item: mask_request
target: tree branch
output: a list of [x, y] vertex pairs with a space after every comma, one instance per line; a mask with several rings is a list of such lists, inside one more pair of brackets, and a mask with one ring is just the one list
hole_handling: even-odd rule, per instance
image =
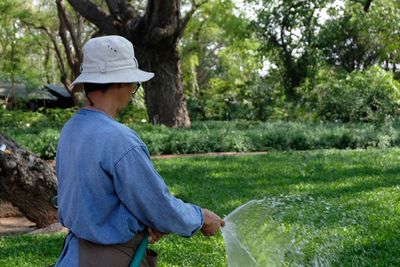
[[203, 0], [197, 3], [196, 2], [195, 0], [191, 0], [192, 5], [191, 8], [184, 18], [180, 20], [179, 25], [178, 34], [178, 38], [182, 37], [184, 31], [188, 23], [193, 15], [199, 7], [208, 2], [208, 0]]
[[115, 0], [106, 0], [107, 5], [110, 13], [114, 18], [114, 20], [121, 22], [122, 20], [120, 12], [121, 13], [119, 2], [121, 1]]
[[65, 21], [63, 15], [59, 12], [58, 11], [59, 21], [60, 22], [59, 29], [59, 35], [62, 41], [63, 46], [66, 54], [68, 63], [71, 69], [74, 69], [75, 62], [74, 62], [72, 53], [71, 48], [69, 45], [68, 39], [66, 30], [67, 32]]
[[79, 41], [78, 37], [74, 30], [74, 28], [71, 23], [71, 21], [68, 15], [62, 0], [57, 0], [56, 2], [57, 6], [57, 10], [60, 17], [60, 23], [62, 19], [62, 21], [68, 31], [70, 35], [75, 52], [75, 53], [79, 60], [83, 57], [82, 56], [80, 52], [81, 50], [81, 45]]
[[[133, 7], [127, 0], [106, 0], [107, 5], [110, 13], [113, 17], [115, 21], [116, 21], [122, 25], [127, 25], [129, 21], [133, 20], [137, 21], [139, 17], [139, 12], [135, 9]], [[132, 25], [132, 23], [129, 24]]]
[[68, 0], [72, 7], [85, 18], [92, 23], [98, 27], [103, 33], [108, 34], [119, 34], [118, 29], [120, 26], [118, 22], [114, 21], [113, 16], [106, 13], [95, 4], [90, 1], [86, 0]]
[[148, 1], [144, 18], [142, 20], [145, 28], [147, 29], [148, 33], [146, 36], [146, 42], [153, 44], [155, 44], [170, 37], [175, 37], [178, 31], [179, 23], [180, 18], [179, 1], [169, 1], [156, 0], [152, 1]]
[[172, 26], [174, 25], [170, 25], [164, 28], [158, 27], [157, 27], [153, 29], [150, 35], [150, 38], [153, 43], [156, 43], [161, 40], [172, 36], [174, 35], [176, 31], [176, 27]]
[[66, 73], [64, 61], [62, 57], [61, 52], [57, 44], [57, 42], [54, 36], [44, 27], [39, 27], [44, 30], [50, 39], [53, 45], [59, 64], [62, 75]]
[[66, 73], [64, 61], [60, 50], [57, 44], [57, 41], [53, 34], [44, 26], [43, 25], [39, 26], [37, 26], [32, 23], [25, 21], [23, 21], [24, 24], [30, 27], [43, 31], [49, 38], [53, 46], [56, 53], [56, 55], [59, 67], [62, 74]]
[[160, 3], [157, 1], [148, 1], [147, 3], [145, 15], [145, 22], [148, 29], [150, 29], [156, 27], [156, 24], [158, 20], [158, 14]]
[[372, 0], [367, 0], [364, 6], [364, 11], [367, 12], [368, 12], [370, 7], [372, 3]]
[[130, 1], [123, 0], [119, 0], [121, 9], [121, 11], [123, 14], [123, 21], [128, 20], [132, 18], [137, 17], [139, 16], [139, 12], [128, 2]]

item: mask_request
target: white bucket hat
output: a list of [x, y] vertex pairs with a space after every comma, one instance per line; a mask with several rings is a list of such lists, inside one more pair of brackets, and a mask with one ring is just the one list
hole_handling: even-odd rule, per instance
[[83, 46], [83, 61], [81, 67], [81, 74], [73, 81], [72, 85], [75, 85], [83, 83], [97, 83], [101, 84], [110, 83], [121, 83], [144, 82], [149, 80], [154, 77], [154, 73], [142, 71], [138, 67], [138, 62], [135, 56], [132, 43], [123, 37], [115, 35], [92, 38]]

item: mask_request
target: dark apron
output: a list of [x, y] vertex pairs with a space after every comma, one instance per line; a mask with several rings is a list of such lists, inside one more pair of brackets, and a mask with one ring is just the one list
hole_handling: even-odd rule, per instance
[[[139, 244], [144, 236], [143, 232], [135, 235], [135, 237], [126, 243], [113, 245], [102, 245], [91, 242], [83, 239], [79, 239], [78, 253], [79, 257], [79, 267], [128, 267], [133, 258], [136, 249]], [[148, 249], [144, 257], [140, 266], [143, 267], [153, 267], [157, 266], [157, 253], [154, 251]]]

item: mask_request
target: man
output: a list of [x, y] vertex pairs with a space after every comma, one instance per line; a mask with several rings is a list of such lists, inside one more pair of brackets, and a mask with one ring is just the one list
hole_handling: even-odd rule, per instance
[[[152, 165], [147, 147], [134, 131], [116, 121], [114, 117], [126, 107], [142, 82], [149, 81], [155, 74], [139, 70], [132, 44], [121, 36], [106, 36], [89, 40], [83, 47], [84, 56], [80, 75], [72, 84], [82, 84], [88, 100], [86, 106], [79, 111], [68, 121], [62, 130], [57, 150], [58, 201], [60, 222], [71, 231], [65, 240], [63, 250], [56, 266], [81, 267], [91, 266], [102, 267], [128, 267], [137, 246], [143, 238], [145, 231], [149, 231], [149, 243], [157, 242], [164, 234], [171, 233], [189, 237], [199, 230], [206, 236], [213, 235], [225, 224], [219, 216], [210, 211], [191, 204], [185, 203], [171, 195], [167, 187]], [[147, 254], [144, 259], [141, 266], [155, 266], [154, 254]]]

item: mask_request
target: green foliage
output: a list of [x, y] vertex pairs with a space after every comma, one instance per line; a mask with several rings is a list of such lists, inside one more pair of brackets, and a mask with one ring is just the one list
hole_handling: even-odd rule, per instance
[[121, 112], [118, 116], [118, 120], [125, 123], [144, 122], [148, 121], [148, 117], [145, 104], [144, 97], [144, 93], [142, 89], [140, 89], [135, 95], [132, 99], [132, 100], [127, 106], [124, 111]]
[[76, 111], [73, 109], [45, 109], [40, 112], [6, 111], [0, 108], [0, 131], [14, 139], [21, 145], [44, 159], [53, 159], [55, 156], [57, 144], [61, 128], [72, 115]]
[[184, 88], [188, 98], [188, 107], [191, 118], [196, 120], [219, 119], [232, 119], [245, 118], [247, 104], [246, 93], [251, 85], [257, 84], [258, 78], [257, 70], [261, 68], [261, 64], [255, 52], [259, 44], [248, 29], [248, 20], [235, 14], [235, 4], [231, 1], [214, 0], [202, 6], [200, 11], [191, 19], [182, 41], [181, 51], [182, 59], [182, 69], [184, 81]]
[[[374, 0], [368, 12], [363, 11], [364, 1], [353, 0], [337, 1], [330, 0], [256, 1], [210, 0], [199, 6], [191, 18], [179, 43], [183, 84], [191, 120], [251, 120], [274, 121], [278, 120], [319, 121], [383, 122], [389, 116], [397, 116], [397, 85], [390, 76], [369, 68], [379, 66], [393, 73], [395, 79], [399, 79], [400, 73], [398, 69], [400, 57], [398, 46], [400, 39], [398, 32], [400, 25], [399, 12], [400, 2], [395, 0]], [[66, 54], [59, 45], [60, 54], [56, 56], [54, 49], [60, 42], [57, 12], [55, 2], [50, 0], [30, 1], [0, 0], [0, 81], [10, 83], [24, 83], [30, 91], [45, 83], [58, 81], [59, 75], [68, 80], [72, 74], [66, 65]], [[143, 100], [140, 96], [133, 106], [129, 106], [119, 119], [130, 123], [148, 120]], [[93, 34], [94, 28], [79, 19], [69, 4], [65, 6], [72, 21], [82, 21], [82, 27], [79, 31], [83, 41]], [[146, 9], [146, 0], [131, 3], [142, 15]], [[184, 11], [192, 5], [192, 1], [181, 1]], [[94, 1], [102, 8], [108, 8], [104, 1]], [[81, 22], [72, 25], [76, 28]], [[72, 41], [67, 37], [70, 47]], [[353, 69], [361, 72], [352, 73]], [[59, 68], [63, 69], [61, 76]]]
[[385, 0], [373, 1], [373, 5], [367, 13], [362, 9], [360, 4], [355, 1], [344, 1], [344, 5], [336, 8], [332, 7], [328, 10], [331, 16], [324, 24], [318, 36], [317, 45], [322, 53], [323, 59], [333, 65], [345, 69], [350, 72], [354, 70], [366, 69], [375, 64], [395, 64], [399, 62], [399, 58], [398, 45], [400, 41], [400, 34], [393, 34], [400, 28], [400, 20], [398, 16], [400, 5], [399, 1]]
[[315, 48], [315, 41], [320, 26], [318, 20], [320, 10], [325, 6], [328, 1], [320, 0], [305, 1], [301, 0], [296, 0], [292, 1], [261, 1], [262, 8], [257, 9], [257, 16], [252, 21], [252, 27], [261, 42], [260, 52], [266, 60], [276, 66], [275, 74], [277, 74], [277, 78], [284, 88], [286, 97], [293, 102], [297, 97], [295, 89], [305, 78], [312, 75], [314, 66], [318, 59], [318, 52]]
[[50, 44], [45, 35], [33, 27], [28, 27], [27, 24], [33, 21], [38, 21], [43, 14], [42, 13], [38, 16], [34, 16], [34, 5], [25, 1], [20, 1], [0, 0], [0, 7], [0, 77], [4, 82], [11, 83], [24, 83], [28, 90], [37, 88], [42, 85], [50, 79], [49, 73], [54, 72], [49, 66], [45, 66], [49, 60], [49, 54], [46, 54]]
[[[256, 121], [234, 121], [228, 122], [218, 121], [194, 122], [190, 129], [172, 129], [161, 125], [156, 126], [143, 122], [132, 122], [131, 116], [127, 116], [127, 125], [136, 131], [147, 145], [149, 150], [152, 155], [215, 152], [240, 152], [274, 150], [304, 150], [328, 148], [334, 148], [345, 149], [349, 148], [386, 147], [396, 146], [400, 144], [400, 121], [394, 120], [383, 125], [369, 124], [314, 123], [300, 123], [279, 121], [268, 123]], [[45, 159], [51, 159], [55, 157], [56, 146], [61, 128], [76, 110], [72, 109], [63, 110], [59, 109], [48, 110], [42, 112], [29, 112], [0, 110], [0, 131], [8, 135], [20, 144]]]
[[[398, 11], [400, 6], [398, 1], [388, 0], [373, 1], [371, 8], [367, 13], [363, 9], [364, 1], [327, 1], [323, 0], [303, 1], [254, 1], [250, 0], [246, 3], [253, 3], [257, 2], [259, 6], [252, 6], [257, 16], [252, 19], [252, 28], [257, 35], [260, 45], [259, 52], [265, 62], [271, 66], [268, 71], [269, 81], [273, 84], [278, 83], [284, 88], [285, 102], [299, 103], [304, 93], [299, 87], [319, 77], [324, 70], [318, 69], [327, 63], [338, 69], [329, 71], [341, 83], [335, 86], [338, 91], [349, 91], [344, 86], [346, 77], [352, 77], [349, 79], [362, 79], [353, 77], [355, 74], [342, 74], [343, 69], [349, 72], [356, 70], [366, 70], [372, 66], [383, 66], [387, 70], [396, 73], [399, 60], [398, 44], [400, 40], [397, 32], [400, 26]], [[305, 106], [290, 108], [285, 108], [289, 118], [302, 119], [309, 117], [324, 120], [334, 120], [333, 116], [326, 116], [318, 117], [319, 113], [310, 113]], [[324, 97], [324, 94], [308, 99], [309, 103], [300, 103], [314, 107], [321, 103], [315, 101]], [[347, 121], [363, 121], [366, 115], [359, 115], [352, 119], [347, 118]], [[392, 115], [393, 98], [390, 105], [391, 111], [383, 110], [380, 117], [385, 117], [388, 111]], [[344, 99], [340, 106], [347, 106], [352, 99]], [[328, 112], [337, 113], [334, 106], [332, 110], [324, 110]], [[368, 118], [367, 121], [382, 120], [375, 118]], [[285, 107], [277, 101], [276, 107]], [[370, 98], [360, 102], [367, 102], [371, 102]], [[353, 88], [363, 86], [352, 84]], [[366, 114], [370, 111], [361, 111]]]
[[[307, 88], [302, 90], [310, 92], [311, 97], [307, 100], [315, 105], [313, 105], [315, 111], [320, 119], [330, 121], [353, 122], [363, 122], [382, 123], [386, 120], [397, 116], [400, 111], [400, 83], [393, 78], [393, 74], [385, 71], [377, 67], [372, 67], [364, 71], [353, 71], [352, 73], [338, 72], [329, 68], [321, 68], [316, 76], [315, 84], [311, 85], [311, 89]], [[304, 88], [311, 84], [305, 83]]]
[[[398, 186], [400, 179], [398, 175], [398, 159], [400, 155], [400, 149], [369, 149], [351, 151], [325, 150], [306, 152], [272, 152], [266, 155], [248, 157], [201, 157], [154, 160], [154, 165], [175, 195], [187, 201], [211, 209], [224, 217], [237, 207], [253, 199], [265, 198], [269, 205], [269, 223], [290, 233], [299, 257], [294, 259], [299, 266], [400, 266], [398, 254], [400, 244], [398, 240], [400, 226], [397, 218], [400, 216]], [[159, 266], [227, 266], [223, 239], [221, 235], [209, 238], [196, 234], [193, 238], [187, 239], [169, 235], [151, 247], [159, 252]], [[62, 236], [58, 235], [48, 236], [32, 236], [0, 237], [0, 265], [5, 267], [24, 266], [43, 266], [55, 262], [61, 250]], [[271, 242], [271, 251], [278, 244]], [[247, 127], [240, 123], [240, 127]]]
[[[357, 0], [334, 1], [330, 0], [254, 1], [210, 0], [199, 6], [189, 22], [179, 43], [184, 88], [191, 120], [251, 120], [274, 121], [278, 120], [321, 121], [383, 122], [388, 116], [397, 116], [396, 84], [391, 77], [369, 68], [379, 66], [393, 73], [395, 80], [400, 78], [399, 63], [400, 21], [399, 16], [400, 2], [395, 0], [373, 0], [368, 12], [363, 9], [365, 1]], [[30, 1], [14, 0], [0, 0], [0, 81], [10, 83], [24, 83], [29, 90], [34, 89], [47, 82], [56, 82], [61, 75], [67, 83], [72, 73], [66, 65], [66, 54], [61, 47], [58, 18], [55, 1], [50, 0]], [[134, 107], [130, 106], [119, 118], [131, 123], [148, 119], [142, 98], [138, 98]], [[73, 22], [73, 29], [80, 25], [82, 29], [76, 29], [83, 42], [93, 34], [94, 27], [79, 19], [70, 5], [65, 5], [68, 13]], [[146, 1], [130, 2], [142, 15], [146, 10]], [[191, 6], [192, 1], [185, 0], [180, 2], [185, 11]], [[94, 1], [102, 8], [108, 9], [105, 1]], [[57, 44], [60, 51], [59, 56], [53, 51]], [[67, 37], [70, 46], [72, 41]], [[379, 84], [382, 77], [383, 85]]]

